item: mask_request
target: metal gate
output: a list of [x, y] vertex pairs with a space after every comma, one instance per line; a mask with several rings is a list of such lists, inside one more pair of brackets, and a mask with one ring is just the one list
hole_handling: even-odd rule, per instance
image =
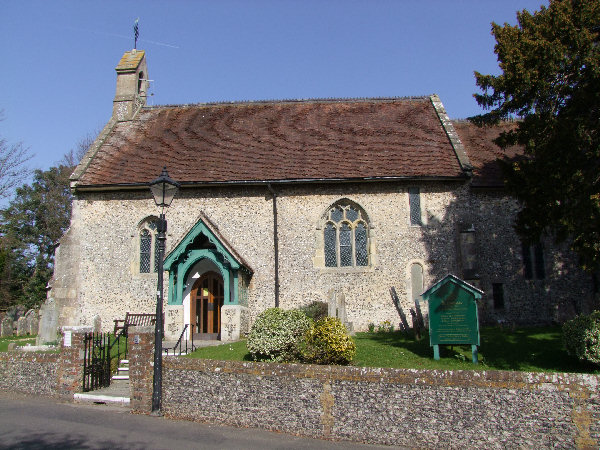
[[84, 342], [84, 361], [83, 384], [83, 391], [86, 392], [103, 387], [107, 387], [110, 385], [111, 371], [110, 344], [110, 333], [85, 333]]

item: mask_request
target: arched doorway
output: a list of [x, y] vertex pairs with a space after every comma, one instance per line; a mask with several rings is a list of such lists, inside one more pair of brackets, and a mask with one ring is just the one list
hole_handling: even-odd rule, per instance
[[224, 289], [222, 276], [215, 272], [211, 271], [205, 273], [197, 279], [192, 288], [190, 298], [190, 322], [193, 326], [194, 339], [220, 339], [221, 315], [221, 310], [224, 300]]

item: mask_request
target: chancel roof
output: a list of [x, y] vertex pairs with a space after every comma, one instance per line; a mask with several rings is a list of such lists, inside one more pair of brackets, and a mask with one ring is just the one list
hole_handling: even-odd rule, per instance
[[452, 137], [451, 125], [437, 96], [410, 98], [244, 102], [152, 107], [143, 107], [131, 121], [113, 121], [92, 147], [72, 177], [75, 188], [143, 185], [157, 177], [163, 166], [167, 167], [171, 177], [184, 185], [292, 181], [442, 178], [465, 178], [465, 160]]
[[516, 127], [516, 122], [504, 122], [492, 127], [479, 127], [467, 121], [454, 121], [454, 126], [466, 150], [469, 159], [473, 167], [473, 175], [471, 186], [476, 187], [480, 187], [499, 188], [504, 186], [503, 175], [502, 169], [499, 160], [510, 161], [522, 157], [523, 151], [521, 147], [514, 146], [504, 150], [497, 146], [493, 141], [504, 131], [508, 131]]

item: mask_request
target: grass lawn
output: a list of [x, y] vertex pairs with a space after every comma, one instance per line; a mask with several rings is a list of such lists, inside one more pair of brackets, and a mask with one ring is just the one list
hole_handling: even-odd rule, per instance
[[[357, 353], [352, 365], [364, 367], [376, 367], [455, 370], [508, 370], [542, 372], [576, 372], [600, 374], [600, 367], [581, 363], [567, 355], [562, 345], [562, 335], [560, 326], [519, 328], [514, 331], [492, 327], [482, 327], [481, 332], [481, 345], [479, 349], [479, 365], [472, 364], [470, 346], [440, 346], [440, 361], [433, 360], [433, 351], [429, 344], [428, 335], [419, 341], [398, 332], [384, 333], [357, 333], [354, 338], [357, 346]], [[251, 360], [244, 340], [235, 343], [198, 349], [187, 357], [211, 359], [245, 361]]]
[[0, 338], [0, 352], [7, 352], [9, 343], [16, 342], [18, 346], [24, 346], [28, 344], [35, 345], [36, 340], [36, 336], [15, 336], [9, 337]]

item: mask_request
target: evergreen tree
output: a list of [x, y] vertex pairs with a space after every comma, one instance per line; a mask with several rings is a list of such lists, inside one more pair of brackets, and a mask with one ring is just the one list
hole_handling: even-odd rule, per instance
[[29, 185], [24, 185], [16, 189], [15, 197], [4, 210], [0, 211], [0, 232], [2, 247], [0, 254], [0, 265], [4, 254], [4, 267], [0, 267], [3, 271], [3, 281], [7, 286], [0, 285], [0, 289], [5, 289], [12, 294], [10, 304], [20, 303], [30, 307], [41, 304], [45, 298], [46, 286], [52, 274], [55, 249], [60, 238], [69, 225], [71, 209], [71, 196], [69, 188], [69, 177], [73, 168], [61, 165], [45, 171], [35, 170], [33, 182]]
[[523, 204], [516, 223], [517, 230], [525, 240], [534, 241], [545, 233], [552, 233], [557, 241], [569, 239], [584, 268], [596, 271], [600, 267], [600, 2], [596, 0], [550, 0], [549, 5], [532, 14], [525, 10], [517, 13], [518, 24], [514, 26], [492, 24], [492, 32], [496, 40], [495, 50], [502, 73], [498, 75], [484, 75], [475, 71], [477, 85], [483, 91], [474, 97], [489, 112], [470, 119], [480, 125], [491, 125], [508, 118], [519, 118], [514, 129], [501, 134], [496, 143], [504, 148], [516, 144], [524, 147], [524, 157], [515, 162], [505, 163], [506, 187]]

